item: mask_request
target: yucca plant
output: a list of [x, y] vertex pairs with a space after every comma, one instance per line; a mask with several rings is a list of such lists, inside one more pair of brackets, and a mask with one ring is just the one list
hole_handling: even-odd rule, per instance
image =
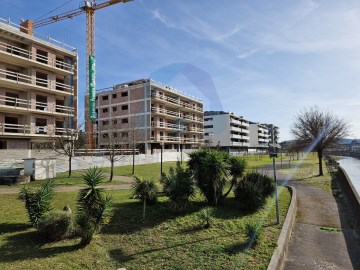
[[25, 207], [28, 213], [30, 223], [36, 227], [39, 221], [44, 215], [46, 213], [52, 210], [51, 205], [51, 201], [54, 187], [54, 183], [53, 179], [49, 179], [42, 184], [39, 189], [33, 189], [28, 186], [25, 186], [21, 188], [19, 196], [20, 199], [25, 202]]
[[170, 205], [170, 209], [177, 212], [181, 212], [185, 210], [188, 206], [191, 198], [195, 196], [195, 189], [192, 174], [189, 170], [182, 168], [179, 161], [178, 161], [175, 169], [171, 167], [168, 175], [164, 174], [162, 175], [161, 182], [163, 185], [164, 194], [165, 193], [169, 199]]
[[239, 203], [239, 207], [245, 210], [252, 211], [254, 211], [261, 207], [265, 202], [265, 198], [262, 194], [261, 190], [256, 183], [251, 182], [244, 179], [240, 181], [239, 182], [236, 187], [234, 192], [236, 201]]
[[209, 207], [205, 207], [207, 208], [202, 209], [199, 214], [199, 217], [202, 222], [204, 227], [206, 228], [210, 228], [213, 223], [213, 208]]
[[263, 231], [263, 227], [260, 221], [251, 221], [245, 224], [245, 232], [247, 236], [249, 241], [250, 247], [257, 245], [261, 237]]
[[87, 186], [86, 188], [80, 190], [77, 202], [77, 222], [80, 228], [81, 242], [82, 245], [86, 245], [90, 243], [92, 239], [94, 234], [100, 231], [101, 226], [108, 223], [111, 215], [111, 211], [110, 211], [112, 203], [111, 197], [107, 196], [104, 192], [102, 188], [99, 188], [100, 183], [102, 183], [104, 179], [102, 171], [95, 167], [93, 168], [89, 168], [82, 177]]
[[158, 189], [154, 180], [143, 179], [137, 176], [134, 176], [134, 182], [132, 185], [132, 187], [134, 195], [139, 197], [143, 202], [143, 221], [145, 221], [146, 206], [147, 202], [156, 202]]

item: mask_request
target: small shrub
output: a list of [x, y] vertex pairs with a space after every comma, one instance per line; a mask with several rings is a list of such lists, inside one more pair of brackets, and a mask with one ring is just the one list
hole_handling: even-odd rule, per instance
[[46, 239], [50, 241], [54, 241], [64, 239], [72, 235], [73, 229], [73, 223], [72, 218], [70, 213], [65, 211], [57, 211], [55, 212], [48, 212], [39, 220], [38, 225], [38, 230]]
[[272, 178], [266, 175], [256, 172], [250, 172], [252, 173], [248, 173], [245, 177], [245, 181], [251, 182], [255, 184], [257, 184], [258, 188], [260, 189], [263, 196], [265, 197], [269, 196], [273, 194], [275, 190], [275, 187], [274, 182]]
[[25, 207], [28, 213], [30, 223], [36, 227], [39, 221], [45, 214], [51, 210], [51, 201], [53, 193], [54, 186], [54, 182], [51, 178], [43, 183], [38, 189], [33, 189], [27, 186], [22, 187], [20, 191], [19, 198], [20, 199], [25, 202]]
[[162, 185], [163, 183], [163, 188], [164, 192], [169, 199], [170, 205], [170, 209], [177, 212], [181, 212], [185, 210], [188, 206], [190, 202], [190, 198], [194, 197], [195, 193], [194, 182], [193, 183], [192, 173], [188, 170], [182, 168], [178, 160], [175, 170], [171, 166], [170, 170], [169, 175], [163, 174], [161, 180]]
[[239, 207], [245, 210], [250, 211], [254, 211], [261, 207], [265, 203], [265, 199], [260, 189], [258, 188], [257, 183], [250, 182], [245, 180], [241, 180], [237, 185], [234, 192], [235, 192], [235, 197], [238, 203], [239, 203]]
[[134, 178], [134, 182], [132, 186], [133, 191], [134, 195], [139, 197], [143, 202], [143, 221], [145, 221], [146, 204], [148, 203], [153, 204], [157, 201], [157, 195], [158, 189], [154, 180], [143, 179], [139, 177], [135, 176]]
[[245, 232], [247, 236], [251, 247], [257, 245], [261, 237], [263, 231], [263, 227], [261, 223], [258, 221], [251, 221], [245, 224]]
[[212, 226], [213, 222], [213, 209], [211, 207], [207, 207], [203, 209], [202, 209], [199, 214], [199, 217], [202, 223], [205, 228], [210, 228]]

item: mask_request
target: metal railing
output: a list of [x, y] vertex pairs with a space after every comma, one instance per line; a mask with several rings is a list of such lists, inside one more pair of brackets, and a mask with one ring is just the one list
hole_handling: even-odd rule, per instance
[[188, 143], [200, 143], [204, 140], [202, 139], [201, 139], [195, 138], [197, 139], [192, 138], [188, 138], [173, 136], [156, 136], [158, 137], [153, 137], [149, 138], [153, 141], [160, 142], [171, 142]]
[[58, 89], [58, 90], [70, 93], [73, 93], [73, 87], [70, 85], [68, 85], [56, 82], [55, 83], [52, 81], [40, 78], [35, 78], [35, 84], [33, 80], [34, 77], [30, 76], [17, 72], [10, 71], [8, 70], [0, 69], [0, 75], [1, 75], [5, 76], [3, 77], [0, 76], [0, 79], [6, 79], [4, 80], [14, 81], [18, 83], [22, 83], [31, 85], [35, 85], [39, 87], [43, 87], [49, 90], [55, 91], [57, 88], [61, 88], [62, 90]]
[[0, 124], [0, 131], [2, 135], [10, 133], [23, 134], [30, 134], [30, 125], [23, 125], [15, 124], [4, 123]]
[[187, 108], [193, 110], [200, 112], [203, 112], [203, 108], [199, 108], [198, 106], [190, 105], [189, 103], [181, 101], [180, 99], [175, 99], [165, 95], [161, 95], [156, 93], [152, 93], [151, 96], [167, 102], [173, 104]]

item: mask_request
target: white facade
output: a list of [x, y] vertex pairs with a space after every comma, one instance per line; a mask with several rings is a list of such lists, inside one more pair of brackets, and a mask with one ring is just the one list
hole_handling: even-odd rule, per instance
[[250, 145], [249, 130], [249, 121], [240, 116], [237, 116], [233, 114], [228, 112], [216, 111], [209, 111], [205, 112], [204, 119], [204, 139], [205, 145], [212, 147], [217, 147], [221, 148], [226, 149], [230, 152], [236, 152], [247, 151], [247, 149]]
[[268, 129], [268, 130], [270, 137], [270, 142], [278, 144], [280, 143], [280, 138], [279, 133], [280, 135], [279, 129], [280, 128], [273, 124], [264, 124]]
[[250, 128], [249, 126], [250, 134], [250, 148], [255, 151], [260, 150], [265, 150], [268, 148], [268, 144], [270, 141], [270, 137], [268, 129], [269, 128], [265, 125], [256, 123], [250, 123]]

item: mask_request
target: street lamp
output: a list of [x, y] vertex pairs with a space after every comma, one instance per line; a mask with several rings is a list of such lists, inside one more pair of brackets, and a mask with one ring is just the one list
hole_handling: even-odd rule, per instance
[[160, 142], [161, 150], [161, 177], [163, 173], [163, 150], [164, 142]]
[[278, 201], [277, 181], [276, 174], [276, 169], [275, 158], [278, 157], [278, 153], [281, 147], [279, 144], [271, 143], [269, 143], [268, 148], [270, 158], [273, 158], [273, 169], [275, 186], [275, 190], [276, 208], [276, 212], [277, 224], [281, 223], [280, 222], [279, 210]]

